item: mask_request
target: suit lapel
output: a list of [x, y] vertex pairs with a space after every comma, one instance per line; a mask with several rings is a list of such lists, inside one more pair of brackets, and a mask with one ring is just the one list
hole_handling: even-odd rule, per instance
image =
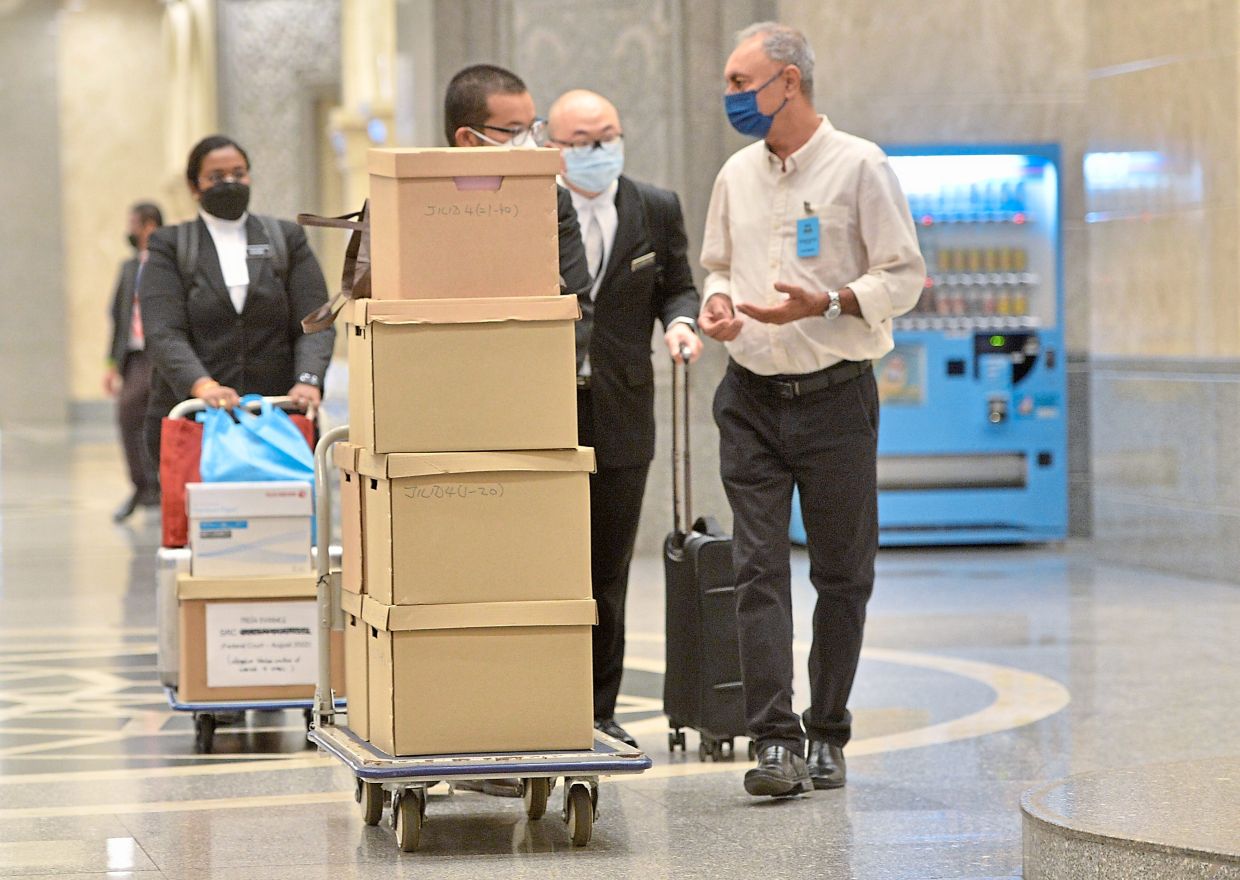
[[634, 185], [623, 175], [620, 179], [615, 201], [617, 213], [617, 230], [599, 293], [601, 297], [615, 279], [626, 271], [635, 251], [641, 246], [645, 238], [645, 233], [639, 195]]
[[[249, 287], [242, 313], [248, 312], [256, 296], [262, 296], [268, 287], [267, 280], [265, 273], [271, 271], [272, 257], [251, 256], [247, 253], [247, 265], [249, 277]], [[246, 225], [247, 245], [270, 244], [260, 221], [252, 214], [248, 216]]]

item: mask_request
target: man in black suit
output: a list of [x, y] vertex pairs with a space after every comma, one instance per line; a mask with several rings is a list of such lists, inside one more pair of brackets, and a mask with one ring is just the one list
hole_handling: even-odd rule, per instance
[[633, 745], [637, 744], [613, 717], [622, 676], [625, 641], [625, 603], [629, 572], [648, 471], [655, 449], [654, 377], [650, 346], [656, 320], [662, 323], [667, 351], [677, 361], [684, 346], [694, 361], [702, 351], [694, 323], [700, 301], [686, 256], [687, 241], [680, 204], [675, 193], [623, 176], [624, 136], [616, 109], [604, 96], [578, 89], [559, 97], [549, 112], [550, 142], [561, 149], [563, 178], [568, 187], [584, 241], [590, 284], [580, 295], [583, 317], [577, 328], [579, 441], [596, 449], [597, 471], [590, 479], [592, 585], [600, 619], [593, 632], [595, 727]]
[[[515, 73], [494, 65], [478, 64], [463, 69], [453, 76], [446, 90], [444, 108], [444, 132], [449, 146], [462, 147], [535, 148], [546, 145], [547, 123], [536, 115], [535, 104], [524, 82]], [[590, 282], [580, 233], [569, 192], [562, 186], [557, 188], [560, 274], [564, 290], [576, 296], [588, 288]]]
[[158, 471], [149, 460], [143, 439], [143, 426], [151, 385], [151, 363], [145, 351], [143, 328], [137, 295], [137, 286], [140, 272], [147, 259], [147, 243], [150, 236], [162, 223], [162, 212], [154, 203], [142, 202], [130, 208], [128, 223], [128, 241], [136, 254], [121, 265], [111, 305], [112, 332], [103, 384], [105, 393], [117, 400], [117, 419], [133, 491], [112, 515], [117, 524], [128, 518], [138, 506], [157, 506], [160, 501]]

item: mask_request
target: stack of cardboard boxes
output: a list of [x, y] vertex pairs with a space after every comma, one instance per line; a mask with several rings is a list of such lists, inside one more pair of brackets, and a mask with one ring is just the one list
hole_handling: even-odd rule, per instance
[[[189, 483], [187, 487], [190, 552], [176, 578], [176, 621], [161, 622], [161, 643], [175, 644], [179, 663], [174, 682], [182, 702], [306, 700], [312, 698], [317, 667], [317, 628], [316, 580], [311, 567], [312, 488], [308, 482]], [[333, 675], [338, 690], [343, 690], [343, 665], [335, 664]]]
[[592, 450], [577, 447], [574, 335], [577, 300], [559, 295], [555, 150], [438, 149], [377, 149], [370, 151], [372, 298], [353, 302], [347, 315], [351, 443], [337, 445], [335, 459], [341, 470], [346, 674], [350, 727], [385, 753], [397, 755], [585, 749], [592, 746], [591, 627], [596, 619], [589, 574], [589, 473], [595, 468]]

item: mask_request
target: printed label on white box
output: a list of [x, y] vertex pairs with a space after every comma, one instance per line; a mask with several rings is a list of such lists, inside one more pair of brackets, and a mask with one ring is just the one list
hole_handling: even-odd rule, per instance
[[276, 686], [313, 684], [316, 678], [317, 664], [317, 603], [313, 601], [294, 601], [230, 603], [226, 602], [207, 602], [205, 635], [207, 687]]

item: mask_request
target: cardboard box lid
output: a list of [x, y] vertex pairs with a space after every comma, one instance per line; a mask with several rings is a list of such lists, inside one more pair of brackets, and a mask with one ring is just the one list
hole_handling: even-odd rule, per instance
[[357, 457], [362, 447], [343, 442], [338, 442], [333, 446], [332, 453], [333, 461], [340, 469], [355, 472], [357, 471]]
[[389, 479], [408, 477], [443, 476], [457, 474], [500, 472], [593, 472], [595, 468], [594, 448], [587, 447], [553, 450], [528, 450], [496, 452], [374, 453], [360, 447], [348, 444], [352, 450], [356, 450], [356, 469], [358, 473], [374, 478]]
[[499, 323], [515, 321], [577, 321], [580, 317], [580, 308], [576, 296], [558, 296], [473, 298], [413, 300], [361, 299], [352, 301], [346, 320], [355, 325], [370, 323], [395, 324], [438, 324]]
[[252, 599], [315, 598], [317, 594], [317, 576], [312, 574], [238, 577], [196, 577], [179, 573], [177, 577], [177, 597], [181, 600], [226, 599]]
[[368, 172], [373, 175], [391, 178], [431, 178], [527, 176], [554, 177], [560, 172], [560, 152], [554, 148], [510, 150], [482, 147], [454, 148], [373, 148], [368, 151]]
[[204, 483], [187, 483], [187, 515], [192, 519], [211, 517], [274, 517], [311, 516], [313, 512], [311, 484], [307, 481], [257, 481], [252, 482]]
[[368, 624], [386, 631], [400, 631], [576, 625], [594, 625], [597, 621], [596, 602], [592, 599], [545, 601], [476, 603], [435, 605], [387, 605], [365, 596], [362, 615]]
[[361, 617], [363, 612], [363, 604], [364, 596], [346, 591], [341, 591], [341, 606], [343, 611], [355, 617]]

